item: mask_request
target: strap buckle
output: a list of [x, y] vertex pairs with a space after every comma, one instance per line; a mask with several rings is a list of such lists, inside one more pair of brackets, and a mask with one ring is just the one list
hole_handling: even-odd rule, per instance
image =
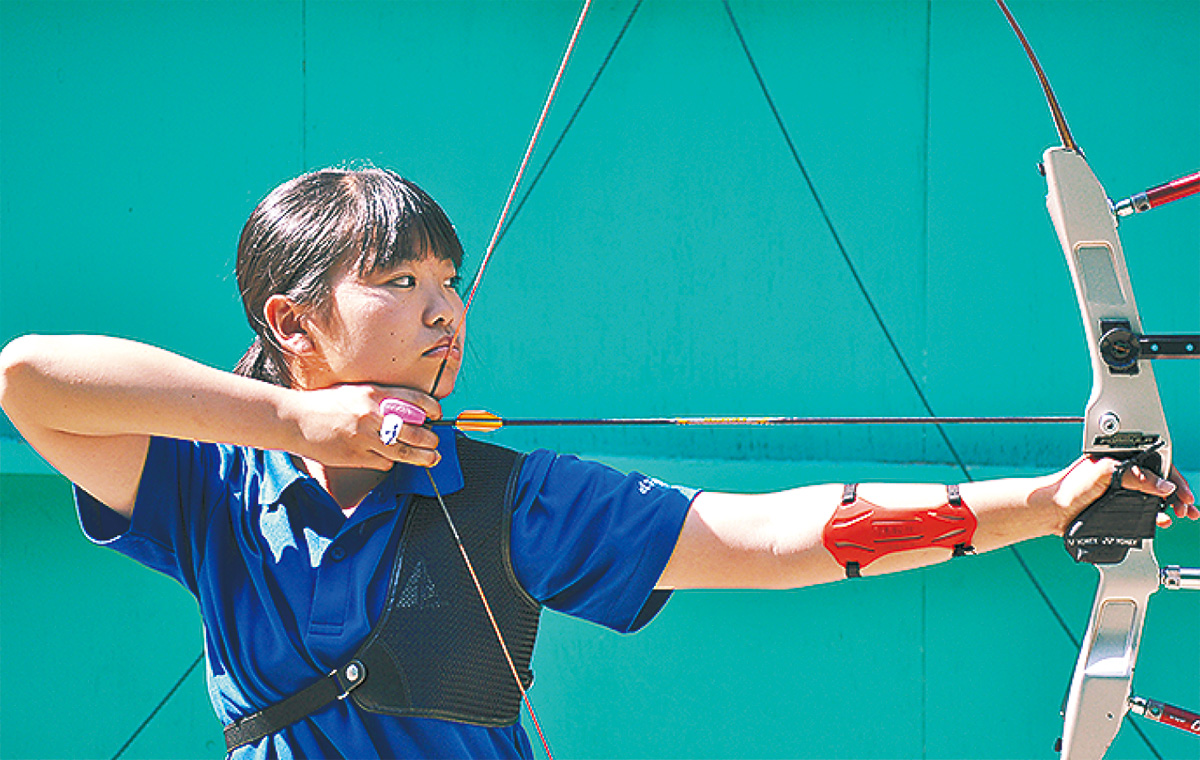
[[336, 696], [338, 700], [344, 700], [351, 692], [365, 681], [367, 676], [367, 670], [365, 666], [360, 660], [354, 659], [338, 670], [333, 673], [342, 692]]

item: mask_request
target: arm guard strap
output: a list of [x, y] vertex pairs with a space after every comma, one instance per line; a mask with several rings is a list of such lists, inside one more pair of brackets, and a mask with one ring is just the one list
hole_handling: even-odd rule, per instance
[[947, 486], [947, 503], [936, 507], [891, 509], [881, 507], [856, 496], [857, 484], [846, 484], [839, 506], [823, 529], [823, 545], [843, 568], [848, 578], [861, 577], [861, 570], [875, 560], [890, 553], [922, 548], [939, 547], [950, 549], [955, 557], [974, 552], [971, 544], [977, 525], [977, 517], [962, 500], [957, 484]]

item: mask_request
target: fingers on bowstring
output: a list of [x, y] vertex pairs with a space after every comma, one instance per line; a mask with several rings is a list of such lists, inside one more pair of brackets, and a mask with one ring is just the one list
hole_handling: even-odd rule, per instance
[[384, 413], [378, 436], [381, 442], [385, 446], [391, 446], [397, 443], [403, 430], [404, 424], [403, 420], [399, 415], [390, 413]]
[[[423, 427], [405, 425], [396, 439], [389, 444], [380, 443], [380, 454], [391, 463], [397, 462], [426, 467], [431, 467], [437, 464], [441, 457], [436, 448], [438, 441], [435, 433]], [[432, 443], [426, 437], [432, 437]]]
[[391, 461], [430, 467], [435, 465], [440, 459], [440, 455], [437, 451], [439, 437], [430, 429], [417, 424], [407, 423], [396, 414], [390, 413], [384, 415], [379, 434], [381, 453]]
[[440, 461], [441, 455], [436, 449], [414, 446], [400, 442], [398, 442], [388, 447], [388, 456], [392, 461], [424, 467], [433, 467]]

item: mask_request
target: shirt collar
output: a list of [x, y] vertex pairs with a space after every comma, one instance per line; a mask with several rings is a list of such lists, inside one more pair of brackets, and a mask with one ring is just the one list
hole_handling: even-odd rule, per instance
[[[296, 482], [309, 476], [296, 466], [289, 452], [271, 450], [259, 452], [261, 483], [258, 502], [263, 506], [277, 503], [285, 491]], [[434, 482], [440, 494], [449, 494], [460, 490], [464, 484], [462, 473], [457, 454], [456, 440], [458, 435], [454, 429], [447, 426], [433, 429], [439, 440], [437, 449], [442, 458], [431, 470]], [[435, 492], [424, 467], [397, 463], [375, 490], [398, 495], [410, 494], [433, 497]]]
[[[445, 494], [453, 493], [463, 488], [464, 484], [461, 468], [458, 460], [456, 443], [458, 434], [453, 428], [446, 426], [433, 428], [440, 440], [437, 449], [442, 458], [431, 470], [438, 493]], [[436, 495], [425, 467], [399, 464], [392, 468], [384, 484], [392, 483], [396, 494], [413, 494], [431, 497]]]

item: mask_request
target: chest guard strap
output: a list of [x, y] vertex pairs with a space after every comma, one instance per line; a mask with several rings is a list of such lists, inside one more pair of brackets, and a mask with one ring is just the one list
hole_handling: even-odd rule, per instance
[[[495, 633], [468, 574], [440, 506], [434, 498], [415, 497], [407, 510], [382, 615], [348, 663], [295, 695], [224, 727], [227, 750], [258, 741], [324, 708], [337, 700], [349, 698], [366, 711], [404, 717], [436, 718], [484, 726], [508, 726], [518, 721], [521, 697]], [[530, 663], [538, 626], [541, 605], [526, 593], [513, 574], [510, 555], [510, 520], [517, 479], [524, 457], [512, 450], [459, 437], [457, 447], [465, 488], [443, 497], [490, 604], [525, 689], [533, 680]]]
[[857, 484], [846, 484], [841, 503], [823, 529], [823, 545], [845, 570], [847, 578], [861, 577], [861, 569], [881, 557], [894, 552], [933, 547], [948, 548], [957, 557], [974, 551], [971, 542], [977, 526], [976, 516], [962, 500], [957, 485], [947, 485], [947, 504], [927, 508], [884, 508], [856, 496]]

